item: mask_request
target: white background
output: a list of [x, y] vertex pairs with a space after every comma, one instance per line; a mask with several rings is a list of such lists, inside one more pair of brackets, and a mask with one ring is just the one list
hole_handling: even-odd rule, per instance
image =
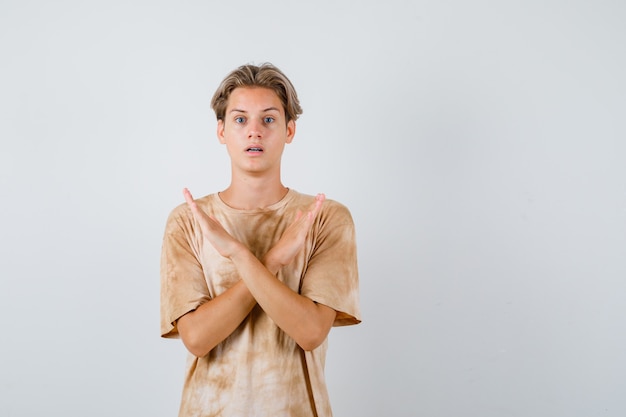
[[186, 185], [198, 196], [226, 188], [229, 178], [228, 156], [215, 137], [215, 120], [208, 101], [220, 80], [237, 65], [271, 61], [286, 72], [298, 90], [304, 110], [295, 140], [284, 153], [284, 184], [306, 193], [322, 192], [350, 207], [358, 229], [363, 324], [331, 331], [327, 376], [336, 416], [494, 416], [626, 416], [626, 121], [626, 7], [622, 1], [340, 1], [291, 2], [287, 1], [4, 1], [0, 2], [0, 320], [0, 416], [176, 416], [186, 355], [180, 341], [159, 339], [159, 253], [166, 216], [182, 200], [181, 189]]

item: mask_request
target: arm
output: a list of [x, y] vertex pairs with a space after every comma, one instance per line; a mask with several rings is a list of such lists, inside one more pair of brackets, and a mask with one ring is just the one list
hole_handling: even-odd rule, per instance
[[233, 332], [247, 316], [256, 304], [254, 299], [243, 282], [239, 280], [237, 284], [218, 296], [179, 318], [177, 322], [178, 331], [183, 342], [188, 351], [198, 357], [204, 356]]
[[295, 340], [297, 344], [305, 350], [312, 350], [319, 346], [326, 338], [335, 319], [336, 313], [332, 308], [314, 302], [310, 299], [295, 292], [281, 282], [246, 248], [242, 247], [231, 256], [246, 285], [257, 302], [279, 327]]
[[[245, 246], [230, 236], [217, 221], [207, 215], [198, 208], [189, 191], [185, 189], [184, 194], [194, 216], [201, 226], [204, 237], [213, 245], [220, 254], [232, 260], [243, 280], [231, 289], [235, 289], [243, 283], [250, 296], [255, 300], [280, 328], [290, 336], [305, 350], [312, 350], [324, 341], [334, 321], [336, 313], [332, 308], [315, 303], [310, 299], [295, 292], [278, 280], [275, 275], [281, 267], [288, 265], [303, 246], [306, 237], [316, 215], [320, 209], [325, 196], [319, 195], [311, 211], [304, 215], [299, 214], [294, 222], [285, 232], [279, 241], [266, 255], [262, 263]], [[231, 333], [249, 312], [241, 317], [231, 317], [237, 324], [224, 337]], [[234, 295], [240, 295], [239, 289], [234, 291]], [[219, 297], [205, 304], [212, 304]], [[215, 322], [215, 315], [210, 319]], [[245, 300], [249, 300], [248, 293]]]

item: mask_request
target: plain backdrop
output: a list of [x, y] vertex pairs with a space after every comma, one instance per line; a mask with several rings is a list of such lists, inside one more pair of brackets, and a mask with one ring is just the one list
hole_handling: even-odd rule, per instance
[[188, 186], [198, 197], [227, 187], [230, 161], [215, 136], [215, 119], [208, 103], [218, 83], [231, 70], [244, 63], [272, 62], [285, 71], [297, 88], [304, 109], [295, 138], [284, 154], [283, 183], [303, 193], [323, 192], [350, 207], [357, 227], [363, 324], [332, 330], [326, 372], [336, 417], [425, 416], [430, 417], [625, 416], [626, 406], [626, 4], [620, 1], [519, 1], [405, 0], [292, 2], [288, 1], [0, 1], [0, 335], [0, 416], [176, 416], [186, 353], [180, 341], [159, 338], [159, 257], [166, 216], [182, 200], [181, 189]]

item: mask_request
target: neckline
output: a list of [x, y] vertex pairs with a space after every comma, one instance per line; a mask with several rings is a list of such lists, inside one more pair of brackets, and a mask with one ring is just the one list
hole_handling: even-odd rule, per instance
[[218, 205], [227, 210], [231, 212], [245, 214], [253, 214], [266, 212], [270, 211], [274, 211], [283, 207], [290, 201], [294, 198], [297, 193], [296, 191], [288, 187], [287, 188], [287, 193], [278, 201], [270, 205], [269, 206], [251, 209], [238, 209], [231, 206], [224, 202], [221, 197], [220, 192], [214, 193], [214, 198]]

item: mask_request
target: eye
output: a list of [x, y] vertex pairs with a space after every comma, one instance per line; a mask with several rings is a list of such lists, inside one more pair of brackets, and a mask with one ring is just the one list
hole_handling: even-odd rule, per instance
[[243, 116], [239, 116], [234, 119], [234, 123], [241, 124], [245, 122], [245, 118]]
[[263, 118], [264, 122], [264, 123], [269, 124], [274, 122], [275, 120], [274, 118], [270, 116], [267, 116]]

